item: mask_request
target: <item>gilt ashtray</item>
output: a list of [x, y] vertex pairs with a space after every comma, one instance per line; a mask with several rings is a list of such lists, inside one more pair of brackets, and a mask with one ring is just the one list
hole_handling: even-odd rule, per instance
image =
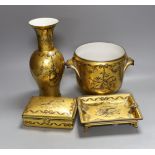
[[138, 120], [143, 120], [142, 115], [132, 95], [130, 94], [113, 94], [115, 95], [93, 96], [79, 97], [78, 100], [78, 107], [80, 118], [81, 123], [87, 128], [93, 126], [105, 125], [122, 124], [130, 124], [134, 126], [134, 127], [138, 127], [137, 122], [138, 124]]
[[24, 111], [22, 116], [23, 118], [24, 125], [29, 126], [47, 127], [54, 128], [73, 128], [75, 115], [77, 110], [77, 107], [76, 100], [72, 98], [58, 97], [41, 97], [36, 96], [31, 98], [30, 101], [26, 107]]

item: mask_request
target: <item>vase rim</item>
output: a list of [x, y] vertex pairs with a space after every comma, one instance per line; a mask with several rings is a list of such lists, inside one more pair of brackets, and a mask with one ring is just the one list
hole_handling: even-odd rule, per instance
[[45, 27], [54, 25], [58, 23], [60, 21], [58, 19], [54, 18], [42, 17], [44, 18], [38, 18], [32, 19], [28, 22], [31, 26], [36, 27]]

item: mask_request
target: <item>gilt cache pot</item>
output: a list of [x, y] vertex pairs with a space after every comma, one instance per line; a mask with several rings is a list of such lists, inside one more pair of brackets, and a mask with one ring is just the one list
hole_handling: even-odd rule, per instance
[[82, 90], [89, 94], [107, 94], [117, 92], [120, 88], [122, 84], [123, 78], [125, 71], [129, 65], [134, 65], [134, 61], [132, 58], [128, 57], [123, 47], [120, 46], [112, 43], [98, 42], [94, 42], [92, 43], [88, 43], [81, 46], [77, 48], [72, 59], [68, 60], [67, 59], [66, 65], [68, 68], [72, 68], [76, 73], [76, 75], [78, 83]]

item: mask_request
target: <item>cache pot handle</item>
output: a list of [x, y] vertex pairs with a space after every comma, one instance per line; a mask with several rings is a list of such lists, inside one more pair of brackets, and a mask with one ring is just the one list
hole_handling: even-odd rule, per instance
[[124, 69], [125, 72], [126, 70], [130, 65], [134, 65], [134, 61], [131, 57], [127, 57], [126, 63]]
[[76, 73], [80, 80], [80, 76], [79, 72], [74, 64], [73, 59], [68, 59], [70, 60], [67, 60], [65, 64], [67, 67], [68, 68], [72, 68]]

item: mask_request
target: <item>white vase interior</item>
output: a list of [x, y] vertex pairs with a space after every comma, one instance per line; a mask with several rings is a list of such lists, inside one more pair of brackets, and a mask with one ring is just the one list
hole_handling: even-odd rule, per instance
[[75, 52], [78, 57], [88, 60], [93, 61], [109, 61], [117, 59], [121, 57], [125, 54], [125, 50], [120, 46], [110, 43], [100, 42], [94, 42], [92, 43], [88, 43], [81, 46], [77, 48], [77, 50]]
[[35, 18], [37, 19], [33, 19], [29, 21], [29, 24], [32, 26], [41, 27], [53, 25], [58, 23], [60, 21], [58, 19], [52, 18]]

